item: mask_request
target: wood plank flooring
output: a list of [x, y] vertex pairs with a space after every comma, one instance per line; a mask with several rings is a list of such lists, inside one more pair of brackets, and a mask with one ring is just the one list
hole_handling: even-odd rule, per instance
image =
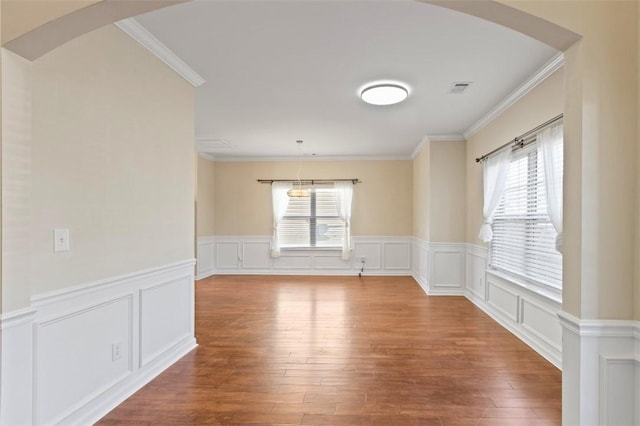
[[561, 425], [561, 372], [462, 297], [428, 297], [411, 277], [362, 277], [216, 276], [196, 283], [196, 335], [199, 346], [102, 419], [100, 425], [182, 424], [197, 425], [479, 425]]

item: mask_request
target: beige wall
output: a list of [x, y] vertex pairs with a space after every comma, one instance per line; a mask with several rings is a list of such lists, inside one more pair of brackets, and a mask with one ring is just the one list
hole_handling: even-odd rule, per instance
[[[31, 295], [171, 263], [194, 257], [194, 213], [195, 185], [193, 88], [170, 69], [119, 30], [110, 25], [74, 40], [35, 61], [33, 65], [33, 144], [31, 189], [32, 220], [30, 227]], [[70, 228], [71, 252], [53, 254], [52, 232], [54, 228]], [[25, 284], [4, 282], [5, 287]]]
[[215, 163], [198, 155], [197, 164], [197, 201], [196, 224], [196, 237], [213, 236], [215, 231], [214, 226], [215, 186]]
[[[30, 249], [31, 201], [30, 181], [31, 159], [32, 74], [30, 62], [2, 48], [3, 76], [3, 99], [2, 120], [4, 124], [2, 128], [2, 193], [6, 208], [2, 213], [3, 238], [2, 243], [2, 280], [8, 283], [28, 283], [31, 266], [29, 254]], [[2, 309], [8, 312], [14, 307], [21, 307], [30, 305], [30, 291], [27, 285], [5, 286]]]
[[466, 143], [462, 141], [432, 141], [430, 149], [429, 208], [429, 233], [431, 242], [460, 243], [465, 242], [466, 183]]
[[638, 214], [636, 210], [638, 93], [637, 89], [638, 39], [638, 1], [600, 2], [557, 2], [513, 1], [507, 3], [515, 8], [548, 20], [582, 35], [582, 39], [566, 51], [567, 73], [565, 115], [565, 212], [564, 241], [564, 267], [563, 309], [581, 318], [629, 319], [634, 317], [634, 300], [636, 248], [635, 225]]
[[638, 10], [638, 50], [636, 59], [638, 62], [638, 87], [638, 116], [636, 122], [636, 136], [638, 143], [638, 156], [636, 159], [636, 169], [638, 177], [636, 183], [636, 282], [635, 295], [636, 313], [635, 317], [636, 321], [640, 321], [640, 123], [640, 42], [640, 10]]
[[[308, 161], [302, 163], [301, 178], [328, 178], [358, 178], [363, 182], [356, 185], [354, 191], [352, 227], [353, 236], [412, 236], [412, 161]], [[215, 235], [272, 235], [272, 214], [270, 185], [257, 183], [256, 179], [290, 179], [296, 177], [297, 162], [216, 162], [215, 171]]]
[[[0, 314], [4, 313], [3, 304], [3, 292], [2, 279], [3, 267], [1, 259], [2, 258], [3, 250], [0, 244]], [[0, 163], [2, 160], [2, 149], [3, 139], [2, 134], [3, 130], [2, 119], [3, 111], [2, 102], [0, 101]], [[4, 67], [2, 59], [2, 55], [0, 52], [0, 100], [2, 99], [2, 83], [4, 79]], [[2, 185], [3, 177], [0, 169], [0, 224], [2, 221], [2, 210], [3, 198]], [[0, 35], [2, 30], [2, 6], [0, 3]], [[4, 231], [0, 225], [0, 241], [2, 240]]]
[[2, 44], [14, 39], [46, 23], [56, 19], [97, 2], [101, 0], [2, 0], [3, 15], [1, 36]]
[[468, 140], [466, 156], [466, 185], [467, 189], [466, 210], [466, 241], [473, 244], [484, 245], [478, 238], [478, 233], [483, 220], [483, 165], [475, 162], [475, 158], [479, 157], [502, 145], [508, 141], [563, 112], [564, 95], [563, 83], [563, 73], [561, 69], [548, 78], [528, 94]]
[[420, 151], [413, 161], [413, 236], [426, 241], [429, 241], [430, 220], [429, 216], [430, 212], [429, 206], [430, 200], [429, 186], [430, 166], [430, 150], [431, 142], [426, 138]]

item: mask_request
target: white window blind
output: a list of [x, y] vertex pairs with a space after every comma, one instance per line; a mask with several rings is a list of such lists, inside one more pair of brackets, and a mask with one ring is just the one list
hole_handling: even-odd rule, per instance
[[498, 207], [494, 214], [492, 223], [493, 239], [490, 245], [489, 267], [496, 270], [506, 272], [521, 278], [558, 289], [562, 288], [562, 255], [556, 251], [555, 241], [557, 233], [548, 215], [545, 190], [543, 157], [535, 147], [535, 143], [528, 148], [516, 154], [511, 162], [505, 191]]
[[345, 231], [344, 220], [339, 217], [337, 196], [334, 188], [315, 187], [312, 192], [310, 197], [290, 197], [286, 212], [277, 230], [281, 248], [326, 247], [342, 247]]

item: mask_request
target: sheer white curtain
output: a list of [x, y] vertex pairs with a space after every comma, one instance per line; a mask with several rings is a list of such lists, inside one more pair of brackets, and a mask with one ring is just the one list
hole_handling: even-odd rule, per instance
[[491, 228], [492, 218], [493, 214], [498, 206], [506, 185], [512, 155], [510, 149], [506, 149], [485, 160], [484, 167], [484, 176], [483, 180], [484, 190], [484, 205], [483, 210], [484, 222], [479, 233], [479, 239], [485, 242], [490, 242], [493, 238], [493, 233]]
[[553, 225], [557, 232], [556, 245], [556, 250], [562, 254], [563, 226], [563, 124], [558, 124], [544, 130], [536, 136], [538, 148], [542, 154], [544, 166], [544, 174], [548, 214]]
[[283, 217], [286, 212], [289, 200], [287, 192], [293, 185], [289, 182], [272, 182], [272, 198], [273, 220], [273, 232], [271, 248], [271, 257], [280, 257], [280, 245], [278, 235], [278, 226], [282, 220]]
[[347, 261], [350, 257], [351, 243], [351, 217], [353, 193], [353, 183], [349, 181], [345, 182], [340, 181], [333, 184], [335, 188], [338, 201], [338, 214], [345, 222], [343, 243], [342, 250], [342, 259]]

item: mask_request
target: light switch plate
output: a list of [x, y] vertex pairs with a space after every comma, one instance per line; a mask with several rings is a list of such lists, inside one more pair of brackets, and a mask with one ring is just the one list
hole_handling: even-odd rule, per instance
[[70, 244], [69, 229], [54, 229], [54, 252], [64, 252], [70, 250]]

